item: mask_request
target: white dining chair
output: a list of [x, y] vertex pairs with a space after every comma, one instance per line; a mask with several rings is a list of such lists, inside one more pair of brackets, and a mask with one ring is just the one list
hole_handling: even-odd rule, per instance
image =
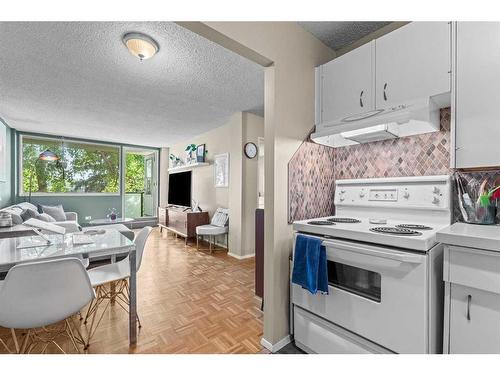
[[[7, 351], [7, 353], [11, 354], [14, 352], [18, 353], [20, 349], [19, 348], [18, 342], [17, 339], [15, 332], [15, 330], [11, 328], [10, 330], [11, 334], [15, 347], [15, 351], [12, 350], [2, 338], [0, 338], [0, 343], [3, 348]], [[0, 289], [1, 289], [4, 282], [3, 280], [0, 280]]]
[[[56, 341], [59, 336], [68, 336], [76, 351], [81, 352], [76, 342], [84, 344], [83, 338], [71, 318], [91, 301], [95, 296], [88, 274], [78, 258], [63, 258], [58, 259], [16, 265], [10, 269], [0, 290], [0, 326], [12, 329], [28, 329], [20, 349], [14, 334], [14, 340], [16, 344], [16, 351], [24, 353], [31, 353], [40, 344], [42, 348], [40, 352], [45, 353], [51, 343], [62, 352], [66, 353]], [[55, 323], [62, 323], [58, 328]]]
[[[110, 304], [116, 303], [124, 310], [128, 313], [129, 299], [129, 285], [128, 280], [130, 276], [130, 263], [129, 256], [120, 261], [93, 268], [88, 270], [90, 281], [96, 292], [96, 299], [92, 301], [87, 311], [84, 323], [86, 326], [90, 320], [85, 350], [89, 347], [90, 341], [94, 335], [102, 319]], [[142, 229], [137, 235], [134, 240], [136, 247], [136, 272], [138, 272], [142, 263], [143, 254], [147, 240], [153, 228], [148, 226]], [[141, 325], [139, 317], [137, 314], [137, 321], [140, 329]], [[98, 311], [100, 307], [105, 302], [104, 308], [100, 311]]]

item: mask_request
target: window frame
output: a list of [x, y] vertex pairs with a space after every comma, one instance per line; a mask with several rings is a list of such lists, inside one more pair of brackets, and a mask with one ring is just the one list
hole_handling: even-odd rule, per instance
[[63, 196], [121, 196], [122, 186], [122, 148], [120, 145], [101, 142], [95, 142], [70, 138], [33, 135], [26, 133], [19, 134], [19, 140], [17, 149], [18, 151], [18, 166], [17, 170], [18, 182], [18, 196], [23, 197], [29, 196], [29, 192], [23, 191], [23, 138], [46, 140], [58, 142], [62, 142], [82, 144], [87, 144], [95, 146], [99, 146], [104, 145], [108, 147], [116, 148], [118, 151], [118, 192], [114, 193], [108, 192], [80, 192], [82, 193], [74, 192], [60, 192], [56, 193], [46, 192], [32, 192], [30, 196], [41, 196], [39, 197], [48, 196], [52, 197]]

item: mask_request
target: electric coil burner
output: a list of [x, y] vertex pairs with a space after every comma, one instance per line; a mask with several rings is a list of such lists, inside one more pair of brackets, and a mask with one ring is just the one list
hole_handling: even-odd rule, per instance
[[328, 218], [327, 221], [335, 223], [360, 223], [361, 221], [357, 219], [351, 218], [333, 217], [332, 218]]
[[414, 236], [419, 236], [423, 234], [417, 231], [403, 228], [399, 227], [375, 227], [373, 228], [368, 229], [373, 232], [387, 234], [393, 235]]
[[323, 220], [315, 220], [307, 222], [307, 224], [314, 225], [336, 225], [332, 222]]
[[431, 230], [434, 228], [425, 225], [415, 224], [400, 224], [395, 226], [398, 228], [408, 229], [417, 230]]

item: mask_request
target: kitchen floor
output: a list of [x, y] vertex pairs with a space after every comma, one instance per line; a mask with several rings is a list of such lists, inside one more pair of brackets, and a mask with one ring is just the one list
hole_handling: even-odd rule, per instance
[[[88, 353], [259, 353], [262, 349], [260, 342], [263, 326], [263, 314], [260, 310], [260, 299], [254, 296], [254, 259], [237, 260], [229, 256], [223, 250], [211, 254], [196, 250], [196, 244], [184, 245], [184, 239], [177, 239], [170, 234], [154, 229], [148, 241], [142, 265], [138, 275], [138, 311], [142, 324], [136, 348], [128, 348], [128, 314], [116, 305], [107, 311], [93, 341], [89, 349]], [[0, 337], [12, 344], [8, 330], [0, 328]], [[65, 342], [62, 348], [70, 350], [69, 342]], [[0, 352], [5, 350], [0, 344]]]

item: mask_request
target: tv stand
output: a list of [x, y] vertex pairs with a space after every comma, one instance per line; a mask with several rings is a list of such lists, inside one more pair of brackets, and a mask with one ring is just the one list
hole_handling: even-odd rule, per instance
[[158, 207], [158, 223], [161, 233], [163, 228], [177, 236], [182, 236], [185, 240], [185, 244], [187, 244], [189, 238], [196, 238], [196, 227], [202, 225], [209, 224], [210, 221], [208, 212], [192, 212], [190, 207], [166, 206], [168, 207]]

